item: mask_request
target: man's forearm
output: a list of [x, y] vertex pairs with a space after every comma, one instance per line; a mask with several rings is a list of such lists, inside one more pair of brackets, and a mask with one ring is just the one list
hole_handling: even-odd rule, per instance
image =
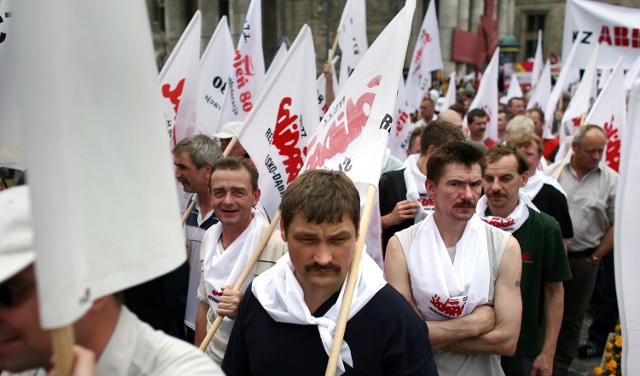
[[490, 331], [495, 326], [495, 315], [491, 306], [486, 305], [478, 307], [469, 315], [455, 319], [439, 321], [426, 321], [429, 331], [430, 342], [434, 348], [440, 348], [445, 347], [453, 343], [461, 341], [481, 335]]
[[519, 336], [517, 332], [514, 334], [512, 328], [507, 328], [499, 325], [487, 333], [471, 338], [466, 339], [452, 343], [444, 348], [451, 351], [469, 354], [496, 354], [510, 356], [515, 353], [517, 342]]
[[594, 256], [601, 260], [608, 253], [613, 249], [614, 243], [613, 245], [614, 231], [614, 225], [611, 225], [608, 229], [603, 236], [599, 245], [596, 249], [592, 256]]
[[197, 313], [196, 319], [194, 339], [194, 345], [199, 347], [206, 335], [207, 331], [207, 314], [209, 307], [207, 303], [200, 302]]
[[557, 341], [560, 329], [562, 323], [564, 302], [564, 292], [562, 282], [556, 282], [554, 283], [545, 283], [544, 287], [545, 299], [544, 309], [545, 325], [545, 337], [543, 345], [542, 352], [547, 352], [551, 354], [554, 354], [556, 350]]

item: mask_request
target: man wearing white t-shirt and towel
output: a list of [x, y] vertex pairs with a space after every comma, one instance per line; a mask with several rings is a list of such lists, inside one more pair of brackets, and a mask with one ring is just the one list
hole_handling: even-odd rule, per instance
[[198, 293], [200, 301], [196, 322], [195, 344], [199, 346], [217, 316], [224, 316], [223, 322], [205, 351], [220, 365], [225, 352], [229, 334], [233, 326], [239, 303], [248, 285], [255, 276], [268, 269], [287, 251], [278, 231], [274, 232], [248, 278], [239, 291], [233, 288], [256, 248], [268, 225], [255, 211], [254, 206], [258, 204], [260, 193], [258, 186], [258, 171], [242, 157], [222, 158], [214, 163], [210, 183], [213, 208], [220, 222], [208, 229], [202, 240], [201, 253], [203, 260], [202, 276]]
[[396, 234], [389, 242], [385, 263], [385, 277], [414, 307], [427, 323], [439, 375], [503, 375], [499, 355], [512, 355], [515, 351], [520, 329], [522, 308], [520, 293], [521, 263], [520, 246], [510, 234], [484, 223], [475, 213], [476, 204], [481, 194], [482, 177], [486, 164], [483, 154], [469, 144], [455, 143], [440, 147], [428, 160], [426, 190], [434, 200], [435, 211], [423, 221]]

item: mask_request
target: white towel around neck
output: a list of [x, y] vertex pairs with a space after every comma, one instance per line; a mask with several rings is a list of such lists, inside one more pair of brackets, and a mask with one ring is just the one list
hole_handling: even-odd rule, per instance
[[[253, 294], [270, 316], [277, 322], [301, 325], [316, 325], [318, 329], [326, 354], [330, 354], [333, 337], [346, 283], [346, 278], [336, 302], [322, 317], [314, 317], [304, 301], [304, 293], [294, 274], [294, 269], [288, 254], [284, 254], [278, 261], [275, 266], [255, 278], [252, 287]], [[349, 314], [349, 320], [364, 307], [375, 294], [386, 285], [382, 272], [373, 259], [363, 250], [362, 259]], [[354, 368], [353, 360], [348, 344], [343, 340], [336, 374], [341, 375], [346, 371], [343, 362]]]
[[530, 207], [537, 212], [539, 211], [523, 191], [519, 189], [518, 198], [518, 204], [514, 210], [505, 218], [485, 214], [488, 207], [488, 199], [486, 195], [483, 195], [477, 203], [476, 213], [484, 222], [508, 232], [512, 233], [516, 231], [525, 223], [529, 216], [528, 207]]
[[490, 283], [490, 268], [486, 232], [481, 221], [476, 214], [468, 221], [462, 236], [456, 245], [454, 262], [452, 263], [432, 213], [425, 219], [417, 233], [407, 257], [407, 264], [411, 281], [413, 296], [420, 311], [426, 320], [444, 320], [469, 315], [477, 306], [489, 303]]
[[[403, 174], [407, 191], [406, 196], [407, 200], [413, 200], [418, 202], [422, 206], [420, 194], [427, 195], [425, 183], [426, 181], [426, 177], [419, 169], [417, 164], [420, 156], [419, 154], [412, 154], [404, 161], [403, 167], [405, 168]], [[423, 210], [419, 210], [416, 215], [414, 223], [417, 223], [427, 217], [427, 213]]]

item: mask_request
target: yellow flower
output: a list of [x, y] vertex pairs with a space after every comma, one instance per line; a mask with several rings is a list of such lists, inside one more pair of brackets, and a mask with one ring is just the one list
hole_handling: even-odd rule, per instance
[[621, 331], [621, 325], [619, 324], [615, 326], [615, 332], [620, 333]]
[[611, 360], [607, 363], [606, 367], [611, 370], [618, 368], [617, 367], [617, 362], [615, 360]]
[[610, 343], [605, 344], [607, 345], [605, 346], [606, 350], [611, 351], [613, 348], [613, 344], [609, 342]]
[[615, 340], [615, 336], [614, 335], [610, 335], [609, 337], [609, 341], [614, 341]]
[[594, 368], [593, 372], [595, 376], [601, 376], [603, 373], [603, 369], [601, 367], [598, 367]]
[[604, 356], [604, 357], [606, 360], [610, 360], [612, 357], [612, 353], [608, 352], [606, 352]]

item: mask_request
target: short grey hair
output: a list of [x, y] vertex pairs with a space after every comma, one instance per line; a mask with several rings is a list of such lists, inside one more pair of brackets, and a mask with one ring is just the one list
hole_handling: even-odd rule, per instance
[[573, 138], [572, 143], [580, 147], [583, 145], [584, 138], [589, 131], [593, 129], [598, 129], [604, 136], [606, 142], [608, 136], [605, 130], [601, 127], [597, 125], [593, 124], [587, 124], [579, 127], [575, 134]]
[[511, 119], [507, 125], [506, 130], [510, 134], [521, 132], [534, 132], [534, 124], [531, 119], [524, 115], [519, 115]]
[[213, 163], [222, 158], [222, 152], [219, 146], [212, 138], [202, 134], [198, 134], [185, 138], [177, 143], [173, 149], [173, 153], [184, 152], [188, 153], [190, 156], [192, 161], [198, 169], [209, 163], [213, 164]]

